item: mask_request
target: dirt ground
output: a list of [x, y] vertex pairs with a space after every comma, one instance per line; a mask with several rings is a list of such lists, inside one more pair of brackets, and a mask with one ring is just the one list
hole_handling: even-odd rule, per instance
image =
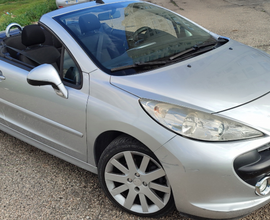
[[170, 9], [184, 16], [211, 31], [220, 35], [226, 36], [248, 45], [268, 51], [270, 50], [270, 0], [195, 0], [150, 0], [150, 2], [157, 4]]
[[[131, 219], [136, 220], [143, 219], [126, 213], [113, 206], [104, 195], [99, 186], [97, 176], [37, 149], [0, 131], [0, 219], [6, 220], [15, 219], [31, 220], [40, 219], [52, 220], [59, 219], [100, 219], [104, 220], [109, 219], [123, 219], [127, 220]], [[192, 20], [204, 27], [214, 32], [231, 38], [254, 47], [260, 48], [266, 51], [270, 52], [270, 0], [177, 0], [152, 0], [150, 1], [175, 11]], [[242, 219], [244, 220], [270, 219], [270, 205], [266, 206]], [[163, 220], [187, 220], [176, 211], [165, 217], [161, 218]]]

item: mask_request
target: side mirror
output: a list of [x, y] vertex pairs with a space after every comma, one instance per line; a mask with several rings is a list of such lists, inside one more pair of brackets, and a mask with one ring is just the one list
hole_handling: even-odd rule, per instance
[[50, 64], [43, 64], [41, 65], [36, 67], [30, 71], [27, 77], [27, 82], [31, 85], [36, 86], [51, 85], [54, 89], [57, 95], [67, 99], [68, 97], [68, 92], [64, 85], [63, 84], [58, 73], [54, 67]]

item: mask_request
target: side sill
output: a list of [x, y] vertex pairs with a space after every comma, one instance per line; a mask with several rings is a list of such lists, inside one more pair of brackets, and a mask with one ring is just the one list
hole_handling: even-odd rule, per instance
[[57, 157], [68, 162], [77, 166], [81, 168], [91, 172], [97, 174], [97, 167], [94, 166], [83, 161], [77, 159], [67, 154], [61, 152], [51, 147], [33, 139], [28, 137], [23, 134], [20, 133], [15, 130], [8, 127], [2, 124], [0, 124], [0, 130], [1, 130], [9, 134], [10, 135], [15, 137], [39, 149]]

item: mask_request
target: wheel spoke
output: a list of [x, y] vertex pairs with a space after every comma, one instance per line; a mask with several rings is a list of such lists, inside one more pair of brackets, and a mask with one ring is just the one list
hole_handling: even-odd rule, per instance
[[144, 156], [139, 169], [143, 172], [145, 172], [150, 160], [150, 158], [146, 156]]
[[107, 163], [102, 176], [103, 178], [102, 183], [105, 179], [106, 188], [110, 194], [110, 199], [124, 208], [136, 214], [140, 214], [143, 216], [149, 214], [154, 214], [164, 209], [170, 200], [171, 196], [171, 187], [166, 177], [166, 173], [162, 167], [150, 154], [135, 150], [135, 148], [131, 148], [131, 150], [127, 150], [119, 151], [115, 154], [111, 153], [111, 156]]
[[122, 173], [127, 174], [129, 173], [128, 169], [124, 166], [118, 161], [115, 159], [114, 158], [111, 162], [111, 164], [115, 166], [116, 168], [122, 172]]
[[110, 173], [105, 173], [105, 179], [108, 180], [117, 182], [122, 183], [126, 183], [127, 179], [127, 177], [123, 175], [121, 175]]
[[137, 168], [136, 166], [132, 155], [131, 152], [127, 151], [125, 152], [124, 153], [125, 159], [130, 173], [131, 172], [135, 173], [137, 172]]
[[163, 169], [160, 168], [152, 172], [148, 173], [144, 176], [144, 178], [148, 183], [152, 181], [162, 177], [165, 176], [165, 173]]
[[124, 204], [124, 207], [128, 209], [132, 209], [131, 208], [134, 203], [135, 198], [137, 194], [131, 190], [129, 190], [129, 192]]
[[127, 190], [128, 188], [128, 186], [124, 184], [112, 190], [111, 193], [114, 197], [115, 196]]
[[139, 197], [142, 209], [143, 212], [148, 212], [148, 206], [145, 195], [143, 194], [139, 194]]
[[149, 187], [158, 191], [166, 193], [170, 193], [170, 188], [166, 186], [158, 184], [151, 182], [149, 185]]
[[164, 204], [158, 196], [149, 189], [145, 191], [145, 195], [156, 205], [157, 205], [159, 209], [161, 209], [165, 206]]

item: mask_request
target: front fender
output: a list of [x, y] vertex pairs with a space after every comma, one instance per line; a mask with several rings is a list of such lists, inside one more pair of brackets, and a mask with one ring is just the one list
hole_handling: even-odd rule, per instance
[[160, 125], [151, 118], [142, 108], [139, 103], [139, 97], [133, 95], [114, 86], [109, 83], [109, 76], [99, 71], [97, 71], [90, 75], [90, 95], [87, 107], [87, 131], [88, 139], [87, 137], [88, 151], [88, 162], [93, 165], [95, 165], [94, 150], [95, 141], [99, 135], [107, 131], [116, 131], [130, 135], [138, 140], [148, 147], [151, 151], [155, 151], [170, 139], [176, 135]]

